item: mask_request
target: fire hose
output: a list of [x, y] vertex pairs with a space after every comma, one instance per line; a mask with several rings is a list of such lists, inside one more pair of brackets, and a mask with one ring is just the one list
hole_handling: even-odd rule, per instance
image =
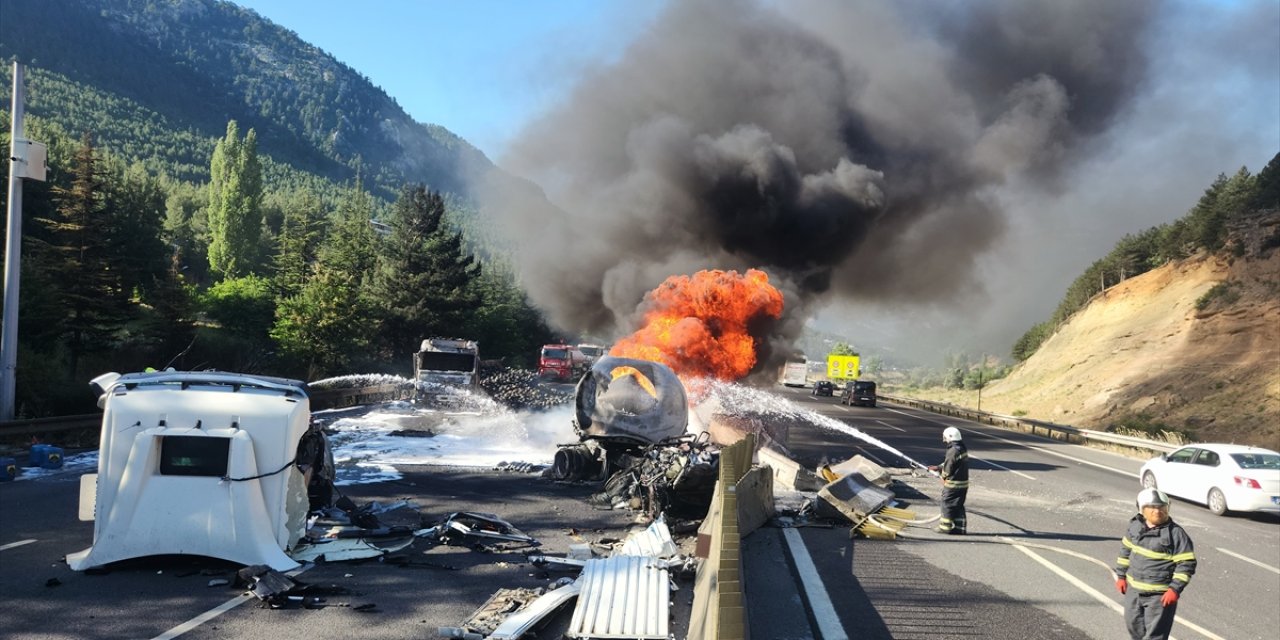
[[[1114, 575], [1113, 568], [1104, 562], [1093, 557], [1071, 550], [1038, 543], [1022, 541], [1005, 537], [1001, 537], [993, 539], [979, 539], [959, 537], [949, 537], [946, 541], [953, 542], [984, 543], [995, 543], [1018, 547], [1025, 547], [1051, 551], [1089, 561], [1102, 567], [1110, 578]], [[930, 524], [940, 519], [941, 514], [925, 519], [909, 520], [886, 514], [880, 515], [867, 515], [868, 520], [877, 526], [888, 529], [882, 519], [888, 519], [903, 523], [910, 526], [921, 526]], [[904, 538], [915, 540], [933, 540], [937, 538], [918, 537], [906, 534], [899, 531], [897, 535]]]

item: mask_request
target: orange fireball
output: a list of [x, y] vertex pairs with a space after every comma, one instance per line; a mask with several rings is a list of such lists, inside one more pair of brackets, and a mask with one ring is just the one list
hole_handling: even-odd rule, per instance
[[783, 309], [783, 295], [768, 282], [768, 275], [761, 271], [752, 269], [741, 275], [734, 271], [706, 270], [687, 276], [672, 276], [645, 297], [644, 326], [633, 334], [617, 342], [610, 353], [614, 356], [652, 360], [668, 365], [682, 379], [705, 377], [735, 381], [747, 375], [756, 363], [757, 341], [747, 329], [762, 318], [779, 319]]

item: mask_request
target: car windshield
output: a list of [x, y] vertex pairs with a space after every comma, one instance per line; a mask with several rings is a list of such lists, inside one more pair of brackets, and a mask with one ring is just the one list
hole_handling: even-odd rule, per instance
[[1230, 454], [1241, 469], [1280, 469], [1280, 454], [1264, 453], [1236, 453]]
[[542, 358], [561, 360], [568, 359], [567, 351], [563, 349], [544, 349], [542, 353]]

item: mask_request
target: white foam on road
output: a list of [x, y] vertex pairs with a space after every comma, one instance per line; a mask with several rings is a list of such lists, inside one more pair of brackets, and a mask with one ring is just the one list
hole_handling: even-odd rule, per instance
[[[558, 446], [579, 441], [573, 426], [573, 408], [570, 403], [547, 411], [511, 411], [487, 398], [480, 397], [461, 404], [466, 410], [452, 411], [426, 408], [402, 401], [316, 412], [312, 415], [328, 432], [336, 468], [335, 484], [342, 486], [401, 479], [397, 465], [430, 465], [491, 468], [505, 464], [551, 465]], [[908, 460], [907, 455], [850, 425], [803, 408], [784, 397], [769, 390], [716, 381], [694, 381], [690, 395], [697, 403], [714, 401], [734, 412], [803, 422], [847, 434]], [[56, 474], [93, 472], [98, 466], [97, 450], [65, 457], [63, 469], [23, 468], [18, 480], [31, 480]]]
[[572, 425], [572, 410], [567, 406], [545, 412], [518, 412], [499, 410], [489, 413], [452, 413], [415, 407], [406, 403], [371, 406], [364, 414], [343, 416], [326, 423], [337, 472], [336, 484], [341, 486], [400, 479], [396, 465], [434, 465], [468, 467], [496, 467], [504, 463], [551, 464], [558, 445], [577, 441]]

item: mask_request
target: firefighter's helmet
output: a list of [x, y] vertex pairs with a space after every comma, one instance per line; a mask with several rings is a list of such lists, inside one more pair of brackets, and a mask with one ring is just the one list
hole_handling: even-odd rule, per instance
[[1166, 494], [1154, 488], [1146, 488], [1139, 492], [1136, 502], [1139, 509], [1148, 506], [1168, 506], [1170, 503]]
[[947, 427], [943, 432], [943, 439], [944, 443], [958, 442], [962, 440], [962, 435], [960, 429], [953, 427]]

